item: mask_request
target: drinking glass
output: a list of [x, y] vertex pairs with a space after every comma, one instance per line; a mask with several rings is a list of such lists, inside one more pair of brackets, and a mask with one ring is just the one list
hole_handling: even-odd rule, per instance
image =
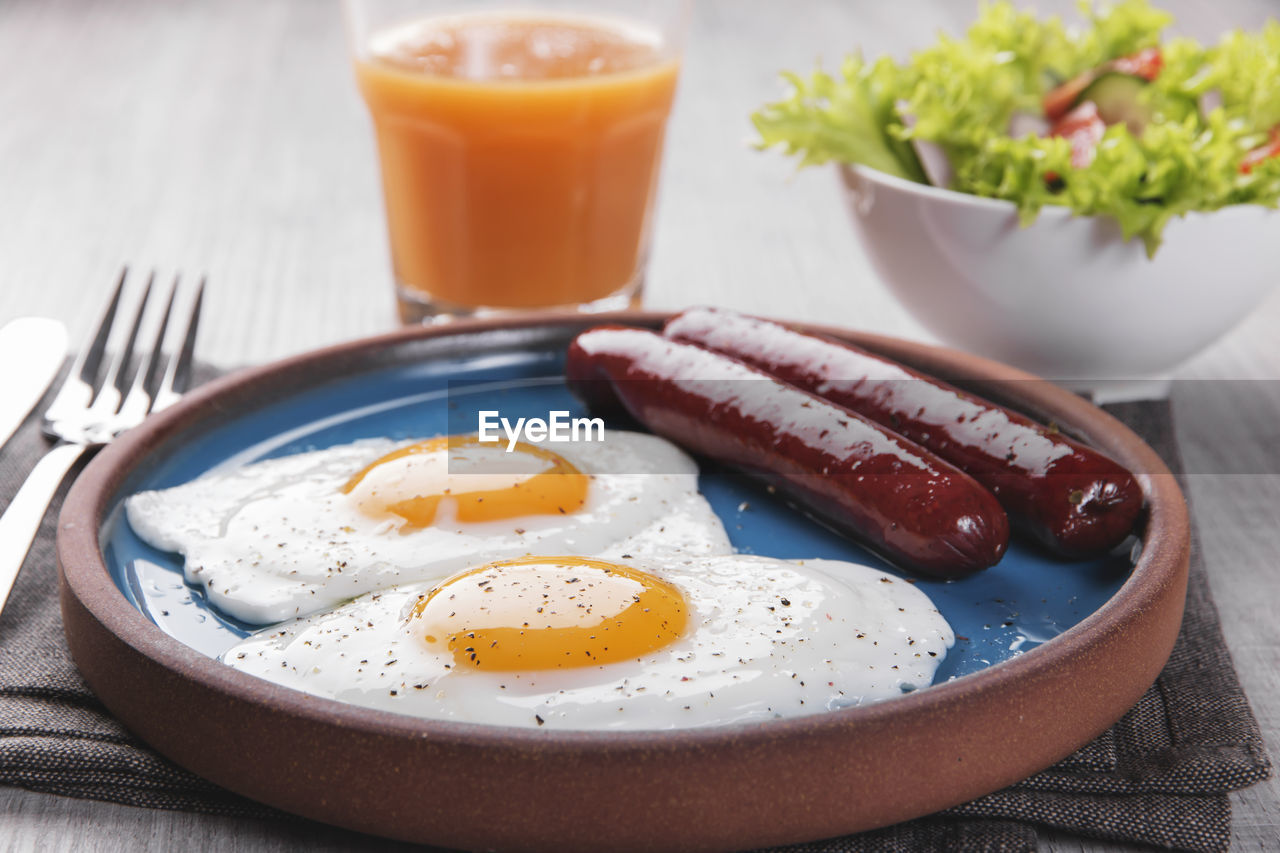
[[689, 0], [344, 0], [356, 78], [372, 119], [380, 160], [388, 230], [400, 317], [406, 323], [525, 309], [609, 310], [637, 304], [642, 290], [667, 119], [671, 110], [690, 11]]

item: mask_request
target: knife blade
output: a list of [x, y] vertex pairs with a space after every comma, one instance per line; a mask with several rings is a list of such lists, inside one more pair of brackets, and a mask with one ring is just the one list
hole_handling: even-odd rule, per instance
[[25, 317], [13, 320], [0, 329], [0, 449], [7, 442], [41, 398], [61, 368], [67, 352], [67, 331], [62, 323], [52, 319], [37, 317]]

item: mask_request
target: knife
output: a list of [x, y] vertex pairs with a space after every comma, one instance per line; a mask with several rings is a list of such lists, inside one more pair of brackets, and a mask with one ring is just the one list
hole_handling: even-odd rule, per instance
[[67, 331], [63, 324], [55, 320], [37, 317], [26, 317], [13, 320], [0, 329], [0, 449], [5, 444], [40, 400], [61, 368], [67, 352]]

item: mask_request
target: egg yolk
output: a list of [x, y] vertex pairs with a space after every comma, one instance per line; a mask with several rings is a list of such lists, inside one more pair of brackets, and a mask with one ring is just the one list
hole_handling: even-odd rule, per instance
[[456, 435], [434, 438], [401, 448], [372, 462], [343, 485], [341, 492], [351, 496], [364, 513], [379, 519], [394, 516], [404, 520], [410, 529], [427, 527], [435, 521], [444, 500], [450, 500], [456, 522], [475, 523], [535, 515], [571, 514], [585, 505], [590, 478], [557, 453], [523, 442], [517, 442], [513, 453], [507, 453], [504, 446], [480, 442], [477, 436]]
[[414, 606], [410, 619], [416, 619], [427, 644], [448, 649], [459, 666], [487, 671], [516, 671], [587, 667], [636, 658], [670, 644], [686, 631], [689, 610], [681, 592], [668, 582], [638, 569], [605, 561], [571, 556], [567, 557], [528, 557], [491, 563], [451, 577]]

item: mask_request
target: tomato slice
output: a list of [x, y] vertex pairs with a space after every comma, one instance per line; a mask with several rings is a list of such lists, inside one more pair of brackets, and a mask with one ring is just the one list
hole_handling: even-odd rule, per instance
[[1269, 142], [1247, 153], [1241, 161], [1240, 170], [1241, 174], [1250, 174], [1254, 168], [1264, 161], [1272, 157], [1280, 156], [1280, 124], [1271, 130]]
[[1045, 115], [1051, 122], [1059, 120], [1069, 112], [1081, 94], [1094, 80], [1096, 76], [1096, 71], [1092, 70], [1081, 74], [1052, 90], [1043, 97], [1042, 104]]
[[1076, 168], [1084, 168], [1091, 164], [1094, 158], [1097, 146], [1105, 133], [1107, 125], [1098, 114], [1097, 106], [1091, 101], [1086, 101], [1058, 120], [1052, 127], [1049, 135], [1066, 138], [1071, 143], [1071, 165]]
[[1157, 78], [1163, 66], [1163, 58], [1159, 47], [1150, 47], [1142, 50], [1128, 56], [1119, 58], [1107, 63], [1109, 70], [1140, 77], [1150, 82]]
[[1110, 72], [1117, 72], [1132, 75], [1150, 81], [1157, 78], [1163, 66], [1163, 58], [1159, 47], [1152, 47], [1104, 63], [1095, 68], [1080, 74], [1047, 93], [1041, 101], [1046, 118], [1053, 122], [1062, 118], [1073, 108], [1083, 92], [1101, 75]]

